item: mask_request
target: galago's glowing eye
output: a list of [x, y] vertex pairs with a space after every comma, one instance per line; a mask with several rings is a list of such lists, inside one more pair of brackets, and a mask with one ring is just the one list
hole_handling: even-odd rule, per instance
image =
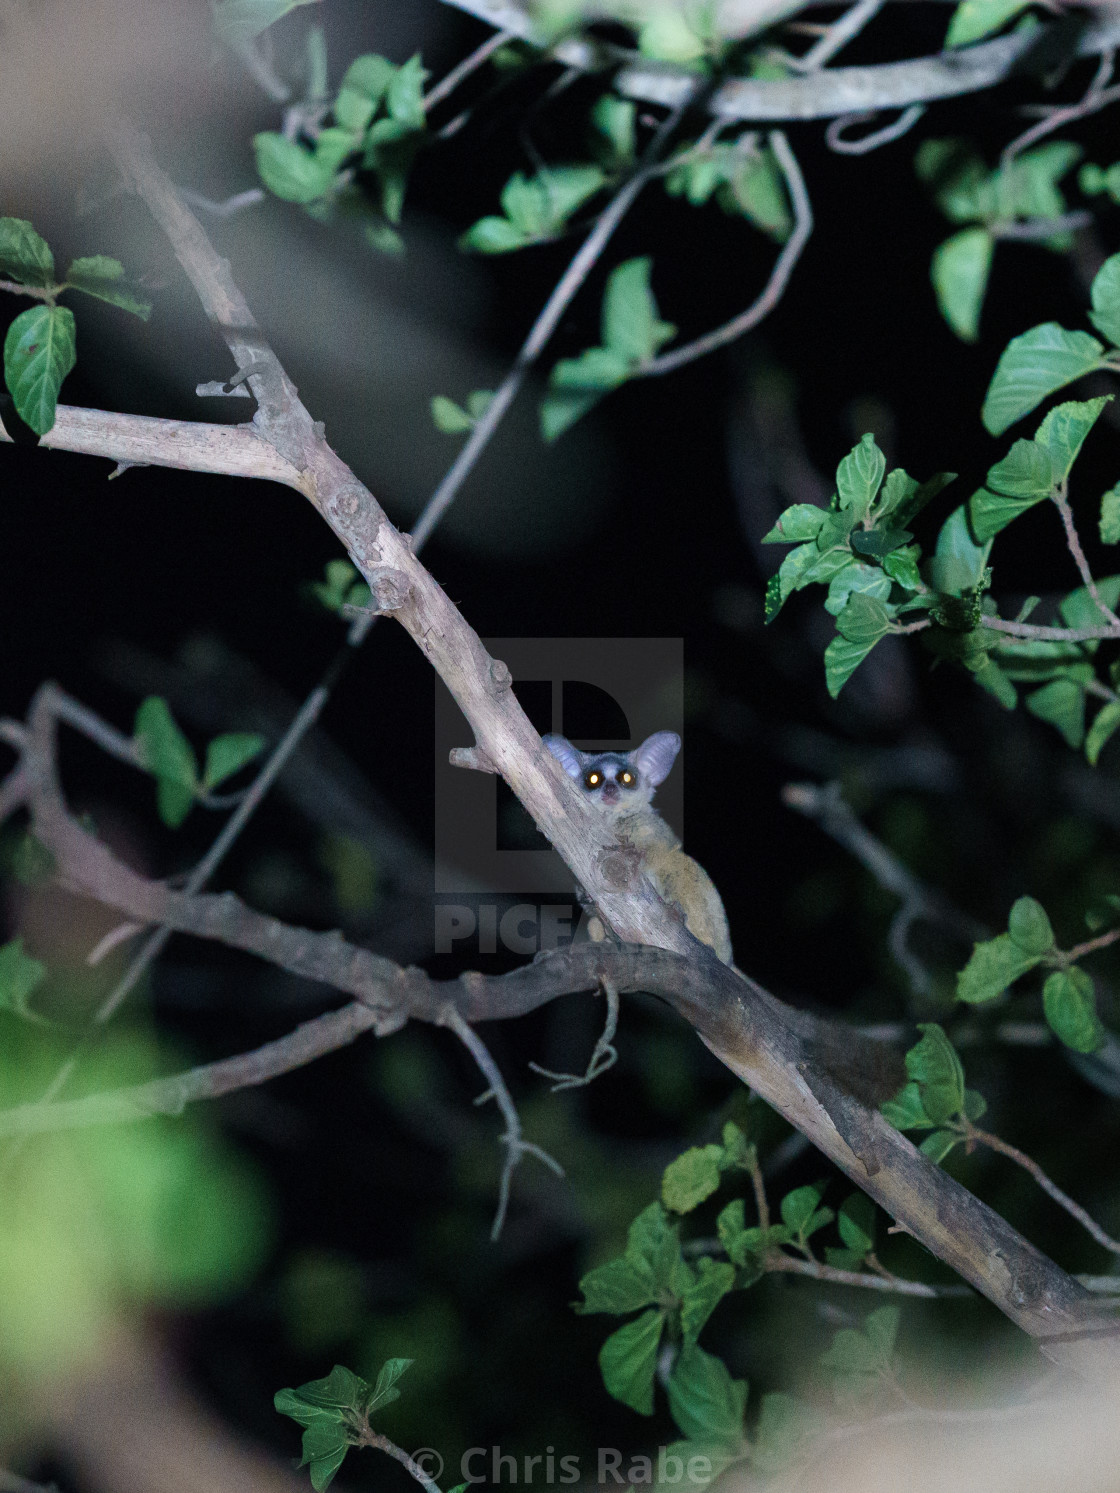
[[636, 780], [634, 774], [628, 770], [625, 770], [619, 774], [618, 780], [624, 787], [633, 788], [636, 784]]
[[598, 787], [602, 781], [602, 776], [598, 771], [592, 770], [587, 775], [585, 781], [587, 787], [593, 789]]

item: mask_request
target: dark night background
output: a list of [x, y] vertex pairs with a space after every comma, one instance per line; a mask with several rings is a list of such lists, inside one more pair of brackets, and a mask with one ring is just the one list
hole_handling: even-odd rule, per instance
[[[942, 1005], [914, 1006], [885, 943], [896, 902], [819, 829], [780, 803], [786, 781], [840, 779], [853, 809], [912, 869], [995, 931], [1017, 895], [1038, 896], [1067, 944], [1079, 939], [1088, 896], [1116, 886], [1120, 794], [1109, 754], [1095, 775], [1023, 709], [1009, 715], [970, 681], [904, 640], [886, 640], [833, 703], [820, 658], [832, 628], [815, 591], [793, 598], [773, 627], [762, 629], [762, 588], [784, 551], [757, 543], [786, 503], [827, 498], [835, 465], [865, 430], [919, 479], [946, 468], [962, 476], [919, 522], [924, 544], [1008, 446], [984, 433], [978, 408], [1007, 339], [1044, 319], [1083, 327], [1089, 278], [1117, 240], [1115, 208], [1063, 258], [1035, 245], [999, 244], [977, 346], [962, 344], [938, 317], [927, 266], [948, 229], [913, 174], [921, 138], [966, 134], [994, 161], [1039, 89], [1029, 79], [974, 98], [933, 105], [908, 137], [861, 158], [829, 153], [820, 122], [788, 128], [812, 197], [816, 228], [782, 303], [743, 343], [668, 377], [627, 386], [552, 448], [533, 434], [535, 389], [480, 463], [424, 560], [473, 626], [486, 636], [683, 636], [686, 667], [686, 844], [722, 890], [739, 965], [783, 998], [868, 1022], [942, 1018], [967, 947], [918, 939], [939, 977]], [[569, 1312], [581, 1271], [613, 1251], [669, 1159], [737, 1115], [775, 1161], [774, 1194], [828, 1172], [666, 1013], [642, 1000], [624, 1007], [619, 1066], [589, 1091], [549, 1098], [525, 1064], [580, 1068], [595, 1038], [598, 1009], [580, 996], [485, 1035], [522, 1109], [527, 1132], [565, 1162], [565, 1184], [525, 1162], [502, 1244], [487, 1242], [498, 1167], [496, 1114], [470, 1108], [480, 1080], [446, 1034], [410, 1029], [221, 1103], [213, 1115], [265, 1178], [274, 1214], [272, 1241], [253, 1284], [232, 1302], [152, 1321], [196, 1388], [236, 1427], [287, 1457], [297, 1432], [271, 1410], [272, 1393], [344, 1363], [366, 1373], [392, 1352], [418, 1360], [385, 1427], [402, 1445], [561, 1452], [674, 1438], [662, 1401], [653, 1427], [606, 1396], [594, 1359], [611, 1322]], [[222, 730], [281, 726], [341, 646], [343, 629], [302, 594], [339, 550], [309, 504], [281, 487], [143, 468], [106, 483], [107, 462], [6, 447], [0, 549], [0, 712], [20, 718], [38, 682], [50, 677], [125, 730], [142, 695], [163, 692], [196, 742]], [[547, 161], [577, 160], [596, 83], [584, 79], [542, 104], [548, 71], [497, 82], [487, 71], [461, 92], [471, 118], [416, 163], [405, 212], [406, 262], [389, 262], [273, 201], [237, 220], [206, 223], [308, 405], [394, 518], [406, 526], [458, 446], [430, 425], [428, 399], [496, 382], [574, 249], [574, 240], [492, 260], [459, 258], [453, 241], [527, 162], [524, 134]], [[257, 905], [450, 975], [480, 960], [431, 960], [430, 907], [414, 876], [432, 844], [432, 676], [402, 630], [379, 624], [335, 691], [302, 782], [326, 804], [318, 822], [278, 792], [258, 815], [219, 877]], [[110, 196], [107, 166], [9, 194], [6, 211], [31, 218], [64, 263], [68, 253], [115, 252], [156, 286], [147, 329], [100, 305], [78, 305], [79, 365], [62, 392], [67, 402], [185, 418], [244, 420], [250, 405], [191, 398], [196, 381], [227, 376], [228, 359], [136, 200]], [[551, 343], [543, 366], [597, 341], [602, 281], [622, 259], [649, 252], [661, 313], [690, 338], [749, 304], [768, 275], [775, 248], [747, 223], [652, 188], [645, 191]], [[963, 1054], [997, 1131], [1036, 1156], [1108, 1226], [1120, 1204], [1102, 1165], [1120, 1140], [1115, 1102], [1049, 1049], [978, 1045]], [[190, 1062], [250, 1049], [330, 1003], [322, 990], [179, 938], [136, 1000]], [[174, 179], [216, 199], [253, 183], [251, 133], [276, 127], [277, 113], [224, 59], [201, 73], [201, 97], [137, 95], [135, 113]], [[705, 1338], [758, 1391], [795, 1386], [841, 1324], [878, 1304], [774, 1277], [721, 1307]], [[205, 850], [217, 822], [199, 810], [174, 837], [157, 826], [150, 784], [68, 735], [63, 758], [68, 793], [153, 875], [183, 871]], [[323, 5], [334, 80], [360, 51], [423, 57], [436, 78], [487, 34], [451, 8]], [[993, 1342], [1022, 1354], [1016, 1335], [983, 1303], [905, 1304], [902, 1344], [916, 1375], [933, 1380], [951, 1358], [976, 1372]], [[1102, 1256], [1002, 1163], [953, 1157], [957, 1173], [1068, 1269], [1103, 1270]], [[1007, 601], [1070, 590], [1076, 579], [1051, 512], [1035, 511], [999, 544], [994, 587]], [[891, 7], [841, 60], [874, 62], [938, 50], [948, 8], [932, 2]], [[415, 862], [366, 842], [376, 894], [347, 902], [327, 835], [374, 833], [391, 818]], [[1116, 476], [1114, 423], [1089, 441], [1074, 497], [1096, 574], [1112, 568], [1095, 541], [1094, 499]], [[890, 1239], [881, 1254], [898, 1272], [948, 1278], [912, 1241]], [[1111, 161], [1115, 135], [1108, 112], [1073, 131], [1090, 160]], [[75, 1024], [121, 968], [119, 962], [67, 990]], [[405, 1475], [366, 1455], [349, 1460], [341, 1481], [361, 1485]], [[280, 65], [299, 55], [306, 11], [274, 28]], [[1083, 1142], [1072, 1150], [1053, 1121], [1074, 1114]], [[1060, 87], [1077, 98], [1090, 74], [1083, 63]]]

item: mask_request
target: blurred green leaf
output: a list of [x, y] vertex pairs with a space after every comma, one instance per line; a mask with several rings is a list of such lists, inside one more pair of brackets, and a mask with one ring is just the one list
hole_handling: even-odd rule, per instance
[[991, 940], [977, 943], [967, 964], [957, 977], [957, 998], [967, 1003], [977, 1004], [996, 999], [1017, 979], [1040, 962], [1040, 956], [1027, 953], [1006, 934], [1002, 934]]
[[143, 701], [137, 711], [134, 726], [134, 739], [139, 753], [148, 770], [157, 778], [157, 798], [161, 818], [171, 829], [179, 826], [189, 811], [199, 787], [198, 763], [194, 751], [174, 720], [167, 702], [162, 697], [150, 696]]
[[574, 1309], [578, 1314], [605, 1312], [615, 1314], [624, 1314], [650, 1304], [658, 1297], [651, 1270], [624, 1256], [611, 1260], [585, 1274], [578, 1283], [585, 1301], [575, 1304]]
[[660, 347], [675, 335], [676, 327], [659, 319], [656, 302], [649, 286], [651, 263], [650, 258], [635, 258], [620, 265], [610, 274], [604, 296], [602, 316], [602, 340], [605, 347], [631, 364], [639, 366], [652, 359]]
[[941, 1124], [957, 1116], [963, 1108], [965, 1087], [963, 1067], [955, 1049], [942, 1028], [937, 1023], [919, 1023], [918, 1028], [923, 1037], [904, 1055], [908, 1075], [918, 1086], [923, 1110], [934, 1124]]
[[0, 1010], [8, 1010], [22, 1019], [39, 1022], [44, 1019], [29, 1006], [30, 997], [46, 978], [47, 966], [24, 952], [22, 938], [17, 936], [0, 947]]
[[1099, 531], [1101, 542], [1108, 544], [1120, 543], [1120, 482], [1102, 495], [1099, 524]]
[[208, 746], [202, 782], [203, 791], [209, 792], [237, 772], [260, 754], [266, 744], [264, 737], [254, 733], [227, 733], [211, 740]]
[[438, 430], [446, 434], [459, 434], [473, 429], [475, 420], [467, 411], [446, 396], [436, 395], [431, 400], [430, 406], [433, 422]]
[[[1085, 691], [1081, 682], [1072, 678], [1060, 678], [1042, 686], [1027, 697], [1026, 704], [1028, 710], [1042, 720], [1056, 727], [1073, 750], [1080, 750], [1085, 737]], [[1082, 672], [1086, 680], [1092, 676], [1092, 667], [1086, 664]]]
[[600, 1351], [599, 1362], [605, 1387], [612, 1396], [641, 1414], [653, 1415], [653, 1381], [663, 1325], [663, 1314], [652, 1308], [620, 1328], [606, 1339]]
[[1030, 4], [1032, 0], [961, 0], [952, 15], [945, 41], [945, 47], [961, 47], [981, 39], [1000, 29], [1011, 19]]
[[597, 138], [605, 148], [605, 157], [611, 164], [626, 165], [631, 163], [635, 156], [635, 127], [637, 108], [633, 101], [621, 98], [611, 93], [606, 93], [597, 100], [591, 111], [591, 122]]
[[1042, 905], [1032, 897], [1023, 896], [1014, 903], [1009, 914], [1008, 931], [1013, 942], [1027, 954], [1045, 955], [1055, 947], [1055, 939], [1051, 923]]
[[1120, 726], [1120, 702], [1112, 701], [1106, 703], [1097, 713], [1086, 734], [1084, 746], [1087, 760], [1091, 765], [1096, 766], [1101, 752], [1108, 741]]
[[1047, 1023], [1064, 1044], [1077, 1052], [1092, 1053], [1104, 1045], [1105, 1033], [1096, 1011], [1095, 993], [1092, 979], [1075, 965], [1067, 969], [1056, 970], [1047, 977], [1043, 989], [1043, 1005]]
[[666, 1208], [681, 1214], [688, 1213], [719, 1189], [722, 1146], [711, 1144], [706, 1146], [690, 1148], [666, 1167], [662, 1178], [661, 1191], [662, 1201]]
[[840, 1207], [837, 1218], [838, 1231], [845, 1246], [856, 1255], [865, 1255], [874, 1248], [876, 1211], [874, 1203], [864, 1193], [856, 1192], [850, 1195]]
[[368, 127], [383, 99], [396, 70], [393, 64], [385, 57], [374, 54], [365, 54], [353, 60], [344, 75], [333, 108], [334, 115], [341, 127], [359, 134]]
[[[1120, 347], [1120, 254], [1115, 254], [1107, 259], [1095, 277], [1091, 289], [1092, 308], [1089, 313], [1089, 321], [1115, 346]], [[1117, 171], [1114, 166], [1110, 172]]]
[[745, 1381], [733, 1380], [723, 1361], [692, 1344], [682, 1349], [667, 1385], [670, 1411], [679, 1428], [690, 1441], [738, 1448], [743, 1439], [743, 1418], [749, 1389]]
[[687, 1284], [680, 1293], [681, 1330], [686, 1344], [694, 1344], [700, 1332], [718, 1303], [736, 1284], [736, 1274], [733, 1264], [702, 1257], [697, 1261], [695, 1279]]
[[64, 286], [76, 289], [137, 315], [141, 320], [147, 320], [152, 308], [150, 301], [139, 297], [123, 282], [125, 277], [124, 267], [116, 259], [102, 255], [74, 259], [67, 270]]
[[540, 405], [540, 424], [543, 439], [553, 441], [592, 408], [604, 394], [624, 383], [630, 376], [630, 367], [619, 354], [606, 348], [597, 347], [585, 350], [577, 359], [559, 361], [551, 372], [548, 391]]
[[891, 1099], [884, 1102], [880, 1107], [881, 1112], [887, 1120], [899, 1130], [928, 1128], [935, 1123], [926, 1112], [922, 1103], [920, 1086], [912, 1079]]
[[970, 226], [941, 243], [934, 252], [931, 264], [931, 275], [939, 308], [946, 322], [961, 339], [971, 343], [977, 341], [979, 319], [987, 287], [994, 243], [991, 233], [985, 228]]
[[306, 147], [275, 132], [262, 132], [252, 137], [258, 173], [264, 186], [278, 198], [303, 205], [308, 204], [325, 195], [334, 180], [335, 168], [329, 159], [318, 157]]

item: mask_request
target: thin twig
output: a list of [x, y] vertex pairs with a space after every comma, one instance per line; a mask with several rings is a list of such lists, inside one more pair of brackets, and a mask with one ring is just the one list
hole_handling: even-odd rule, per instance
[[753, 1148], [748, 1159], [748, 1167], [760, 1228], [765, 1232], [770, 1228], [770, 1212], [761, 1165], [757, 1153], [757, 1148]]
[[748, 309], [713, 331], [669, 352], [651, 359], [640, 367], [639, 376], [652, 376], [665, 374], [732, 342], [763, 320], [780, 300], [795, 266], [812, 232], [813, 226], [812, 208], [799, 166], [783, 131], [770, 131], [769, 144], [782, 170], [795, 216], [795, 227], [778, 256], [764, 291]]
[[266, 200], [266, 194], [262, 188], [250, 188], [235, 194], [220, 202], [208, 198], [192, 190], [180, 187], [180, 194], [189, 205], [220, 219], [229, 218], [251, 206], [255, 206]]
[[414, 547], [421, 546], [455, 497], [481, 455], [566, 310], [636, 198], [655, 173], [662, 146], [675, 127], [682, 111], [678, 108], [661, 123], [647, 150], [642, 164], [621, 187], [597, 220], [543, 307], [509, 371], [413, 529]]
[[1120, 626], [1115, 625], [1080, 628], [1064, 628], [1024, 623], [983, 615], [979, 618], [981, 626], [1016, 637], [1052, 642], [1078, 642], [1120, 638]]
[[617, 1029], [620, 1010], [620, 1000], [617, 988], [606, 978], [601, 983], [607, 1002], [607, 1014], [603, 1030], [596, 1042], [585, 1071], [583, 1075], [554, 1072], [530, 1061], [529, 1066], [532, 1071], [554, 1081], [551, 1092], [559, 1092], [588, 1085], [617, 1062], [618, 1054], [612, 1043]]
[[767, 1273], [784, 1273], [802, 1275], [826, 1283], [927, 1299], [972, 1296], [969, 1286], [959, 1285], [936, 1286], [891, 1276], [840, 1269], [814, 1260], [800, 1260], [780, 1252], [774, 1252], [765, 1259], [764, 1268]]
[[1105, 87], [1113, 74], [1114, 52], [1109, 48], [1103, 51], [1094, 77], [1081, 100], [1076, 103], [1048, 110], [1045, 116], [1009, 143], [1001, 154], [1000, 165], [1004, 169], [1020, 153], [1053, 131], [1095, 112], [1120, 98], [1120, 86], [1109, 89]]
[[826, 143], [835, 153], [851, 155], [863, 155], [903, 137], [924, 114], [925, 104], [913, 104], [903, 110], [898, 118], [874, 131], [853, 140], [844, 139], [844, 131], [854, 125], [864, 123], [876, 117], [881, 111], [860, 111], [832, 120], [826, 130]]
[[367, 1424], [360, 1432], [358, 1443], [359, 1446], [383, 1451], [398, 1461], [419, 1484], [429, 1493], [441, 1493], [439, 1486], [419, 1465], [412, 1456], [381, 1433], [374, 1432]]
[[499, 30], [450, 70], [424, 97], [422, 102], [425, 112], [430, 111], [447, 97], [469, 76], [486, 62], [492, 54], [515, 38], [512, 32]]
[[1031, 1175], [1041, 1189], [1072, 1217], [1081, 1224], [1102, 1247], [1115, 1254], [1120, 1254], [1120, 1242], [1111, 1236], [1079, 1205], [1057, 1186], [1032, 1158], [994, 1134], [979, 1129], [967, 1121], [965, 1133], [969, 1141], [982, 1144], [1014, 1161]]
[[1093, 214], [1087, 210], [1076, 210], [1050, 218], [1036, 218], [1023, 222], [1013, 222], [993, 225], [991, 231], [993, 238], [1001, 240], [1044, 241], [1058, 234], [1075, 231], [1088, 226], [1093, 222]]
[[1070, 504], [1064, 492], [1059, 488], [1050, 495], [1061, 516], [1068, 547], [1084, 583], [1099, 612], [1105, 617], [1115, 630], [1120, 631], [1120, 618], [1103, 600], [1091, 572], [1077, 533]]
[[1107, 947], [1120, 940], [1120, 928], [1117, 928], [1075, 946], [1069, 950], [1061, 953], [1060, 962], [1063, 967], [1076, 962], [1078, 960]]
[[818, 41], [804, 54], [793, 63], [798, 72], [810, 72], [822, 67], [860, 32], [882, 7], [884, 0], [858, 0], [841, 18], [826, 28]]
[[500, 1139], [506, 1151], [499, 1187], [499, 1202], [491, 1232], [491, 1241], [497, 1241], [501, 1234], [507, 1212], [513, 1172], [525, 1154], [534, 1155], [560, 1177], [565, 1176], [562, 1166], [543, 1149], [523, 1139], [519, 1116], [497, 1066], [485, 1045], [454, 1007], [448, 1006], [441, 1021], [454, 1032], [466, 1047], [487, 1080], [488, 1088], [476, 1103], [493, 1098], [498, 1105], [505, 1121], [505, 1130]]

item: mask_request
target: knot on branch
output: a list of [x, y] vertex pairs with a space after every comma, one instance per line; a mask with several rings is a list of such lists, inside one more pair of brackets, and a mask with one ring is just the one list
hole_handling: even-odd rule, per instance
[[596, 858], [596, 866], [602, 889], [613, 892], [624, 892], [630, 890], [637, 882], [642, 858], [641, 852], [633, 847], [620, 847], [600, 852]]
[[499, 659], [493, 659], [490, 664], [489, 671], [489, 676], [492, 683], [498, 691], [503, 691], [511, 687], [512, 681], [512, 674], [507, 664]]
[[407, 601], [411, 591], [411, 583], [404, 573], [392, 567], [383, 566], [374, 568], [368, 578], [371, 595], [371, 610], [380, 614], [399, 610]]
[[345, 484], [329, 497], [325, 506], [328, 515], [348, 524], [356, 520], [363, 509], [365, 494], [357, 484]]

